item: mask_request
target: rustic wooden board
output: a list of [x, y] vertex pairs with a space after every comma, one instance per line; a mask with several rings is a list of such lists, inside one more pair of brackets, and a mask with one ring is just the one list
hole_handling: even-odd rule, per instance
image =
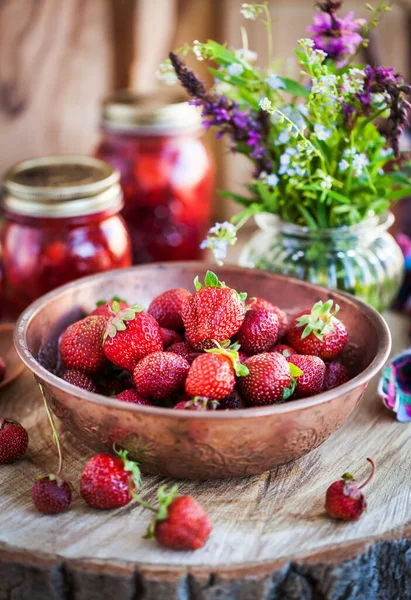
[[[117, 511], [100, 512], [89, 509], [78, 494], [78, 482], [83, 466], [92, 453], [66, 432], [60, 433], [65, 457], [65, 476], [74, 483], [76, 494], [71, 510], [57, 517], [42, 516], [35, 512], [30, 499], [30, 485], [36, 476], [56, 469], [57, 458], [39, 393], [29, 372], [0, 395], [0, 414], [17, 418], [27, 427], [30, 437], [29, 451], [23, 461], [0, 468], [0, 599], [41, 598], [117, 598], [196, 599], [239, 598], [243, 599], [352, 598], [411, 598], [411, 475], [409, 465], [411, 442], [409, 426], [397, 423], [376, 396], [376, 382], [372, 383], [359, 407], [345, 425], [317, 450], [295, 463], [258, 476], [219, 482], [180, 482], [182, 492], [194, 495], [207, 508], [216, 526], [206, 548], [192, 553], [173, 552], [161, 548], [154, 542], [141, 539], [150, 516], [138, 506], [129, 506]], [[324, 492], [330, 483], [348, 469], [361, 476], [366, 475], [366, 456], [376, 459], [378, 473], [368, 489], [369, 509], [359, 522], [350, 524], [336, 523], [326, 518], [323, 508]], [[402, 316], [389, 315], [396, 353], [407, 345], [406, 322]], [[161, 477], [145, 476], [142, 494], [153, 499]]]

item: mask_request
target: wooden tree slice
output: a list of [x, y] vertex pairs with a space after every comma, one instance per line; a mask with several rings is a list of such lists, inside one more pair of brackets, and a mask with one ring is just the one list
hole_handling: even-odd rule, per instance
[[[165, 600], [182, 599], [198, 600], [237, 599], [245, 600], [340, 599], [411, 599], [411, 481], [410, 462], [411, 448], [410, 425], [399, 424], [376, 396], [376, 381], [370, 385], [364, 398], [350, 419], [323, 445], [300, 460], [259, 476], [223, 481], [202, 482], [180, 481], [180, 492], [194, 495], [208, 510], [214, 523], [214, 530], [206, 546], [195, 552], [174, 552], [162, 548], [155, 542], [142, 539], [151, 515], [135, 504], [116, 511], [99, 512], [88, 508], [79, 495], [79, 480], [82, 469], [92, 452], [78, 443], [69, 433], [60, 431], [65, 460], [64, 474], [75, 486], [75, 496], [71, 510], [51, 518], [38, 514], [31, 503], [30, 488], [35, 476], [57, 469], [57, 456], [39, 392], [30, 373], [26, 373], [0, 396], [0, 415], [14, 417], [27, 427], [30, 438], [29, 451], [24, 459], [15, 464], [0, 467], [0, 599], [65, 599]], [[323, 509], [325, 491], [330, 483], [348, 469], [360, 478], [367, 473], [366, 456], [372, 456], [377, 464], [376, 476], [368, 488], [369, 508], [357, 523], [341, 523], [328, 520]], [[403, 317], [389, 315], [395, 353], [407, 345], [406, 321]], [[141, 495], [153, 501], [159, 483], [174, 483], [154, 476], [145, 476]]]

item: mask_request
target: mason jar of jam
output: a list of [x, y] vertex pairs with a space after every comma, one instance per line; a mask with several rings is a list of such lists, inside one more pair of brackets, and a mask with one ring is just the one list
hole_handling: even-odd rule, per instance
[[108, 164], [95, 158], [71, 155], [48, 157], [24, 161], [11, 168], [5, 175], [3, 183], [3, 206], [5, 217], [2, 233], [2, 255], [3, 283], [5, 306], [10, 316], [16, 316], [30, 303], [45, 293], [65, 283], [87, 275], [129, 266], [131, 262], [131, 248], [129, 236], [123, 220], [119, 214], [123, 206], [123, 200], [118, 171]]
[[139, 96], [129, 91], [120, 91], [105, 100], [102, 107], [102, 139], [96, 150], [96, 156], [110, 163], [120, 171], [125, 204], [122, 212], [131, 236], [134, 264], [155, 261], [187, 260], [202, 258], [202, 253], [199, 247], [209, 226], [214, 180], [214, 170], [211, 158], [200, 137], [202, 132], [201, 119], [197, 109], [181, 99]]

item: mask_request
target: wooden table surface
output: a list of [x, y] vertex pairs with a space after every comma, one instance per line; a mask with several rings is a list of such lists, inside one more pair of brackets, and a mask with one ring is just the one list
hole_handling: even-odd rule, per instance
[[[396, 422], [394, 415], [385, 409], [376, 394], [376, 381], [372, 382], [359, 406], [345, 424], [320, 447], [298, 461], [258, 476], [226, 481], [196, 482], [179, 482], [181, 491], [195, 496], [209, 510], [215, 528], [206, 546], [193, 553], [170, 551], [142, 538], [150, 517], [141, 507], [132, 505], [116, 511], [100, 512], [87, 508], [78, 493], [81, 470], [93, 452], [80, 444], [67, 432], [60, 432], [65, 459], [65, 475], [76, 487], [71, 510], [59, 516], [50, 517], [37, 514], [30, 500], [30, 487], [36, 476], [56, 469], [57, 458], [40, 395], [31, 374], [27, 371], [0, 395], [0, 415], [16, 418], [27, 427], [30, 438], [29, 450], [23, 461], [0, 468], [0, 600], [88, 600], [92, 599], [139, 600], [220, 600], [224, 599], [259, 600], [314, 600], [411, 599], [411, 426]], [[361, 477], [366, 476], [369, 455], [377, 462], [376, 476], [368, 488], [369, 508], [358, 522], [345, 524], [329, 520], [323, 510], [325, 489], [347, 469]], [[387, 317], [393, 336], [393, 353], [408, 345], [406, 318], [390, 313]], [[144, 476], [142, 495], [153, 499], [159, 483], [173, 483], [156, 476]]]

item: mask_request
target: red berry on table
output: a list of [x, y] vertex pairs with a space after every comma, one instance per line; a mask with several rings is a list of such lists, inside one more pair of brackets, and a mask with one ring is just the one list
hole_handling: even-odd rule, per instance
[[39, 512], [49, 515], [61, 513], [67, 509], [71, 503], [72, 495], [71, 486], [61, 478], [52, 474], [38, 478], [32, 487], [31, 494], [33, 502]]
[[238, 345], [234, 345], [229, 348], [220, 347], [208, 350], [196, 358], [191, 365], [188, 374], [185, 385], [186, 392], [193, 397], [204, 397], [216, 400], [224, 398], [233, 391], [236, 380], [236, 374], [240, 376], [247, 374], [248, 372], [247, 368], [239, 362], [238, 351]]
[[285, 338], [285, 342], [296, 350], [299, 354], [319, 356], [323, 360], [333, 360], [341, 354], [345, 346], [348, 339], [348, 334], [345, 325], [339, 320], [335, 316], [339, 309], [338, 304], [332, 312], [333, 305], [333, 301], [330, 300], [325, 303], [320, 301], [315, 304], [311, 310], [304, 311], [293, 319], [288, 330]]
[[214, 347], [214, 341], [221, 342], [230, 338], [239, 330], [244, 319], [245, 313], [244, 300], [246, 295], [241, 294], [219, 282], [218, 278], [214, 273], [207, 271], [203, 287], [199, 282], [197, 277], [195, 281], [196, 292], [184, 300], [182, 308], [182, 317], [188, 341], [195, 350], [201, 350]]
[[276, 352], [280, 353], [287, 358], [289, 356], [298, 354], [292, 347], [285, 344], [277, 344], [270, 349], [270, 352]]
[[151, 406], [152, 404], [148, 399], [144, 398], [133, 388], [132, 389], [128, 389], [121, 392], [115, 396], [115, 398], [122, 401], [139, 405], [144, 405]]
[[372, 471], [368, 478], [359, 486], [354, 478], [350, 473], [345, 473], [340, 480], [333, 483], [327, 490], [326, 495], [325, 508], [327, 513], [331, 518], [336, 519], [349, 521], [356, 520], [362, 515], [367, 505], [367, 501], [361, 490], [370, 482], [373, 477], [375, 470], [375, 463], [371, 458], [366, 459], [371, 463]]
[[103, 348], [105, 356], [113, 363], [119, 367], [129, 371], [133, 370], [139, 360], [151, 353], [163, 350], [163, 345], [160, 328], [155, 318], [143, 311], [142, 307], [136, 305], [121, 311], [118, 303], [113, 302], [113, 316], [108, 320]]
[[167, 348], [172, 345], [175, 344], [183, 342], [183, 338], [182, 337], [177, 331], [160, 327], [160, 330], [164, 348]]
[[151, 303], [147, 311], [150, 314], [154, 317], [161, 327], [168, 329], [179, 330], [183, 328], [183, 323], [181, 314], [183, 301], [191, 295], [188, 290], [181, 288], [174, 288], [176, 289], [171, 289], [156, 297]]
[[261, 353], [269, 350], [278, 339], [279, 331], [279, 323], [278, 318], [275, 314], [264, 309], [247, 310], [243, 323], [235, 337], [240, 344], [242, 351], [250, 355]]
[[28, 442], [28, 434], [24, 427], [18, 422], [11, 419], [0, 419], [0, 464], [6, 464], [14, 462], [23, 456], [27, 450]]
[[288, 362], [298, 367], [302, 371], [302, 375], [296, 377], [295, 398], [302, 398], [312, 396], [321, 393], [323, 390], [324, 378], [326, 367], [324, 362], [319, 357], [310, 355], [301, 355], [295, 354], [287, 357]]
[[191, 364], [196, 357], [200, 355], [200, 353], [195, 351], [188, 342], [180, 342], [173, 344], [166, 349], [166, 352], [172, 352], [181, 356], [187, 360]]
[[196, 550], [204, 546], [212, 530], [213, 526], [210, 518], [200, 503], [190, 496], [181, 496], [177, 495], [177, 485], [167, 494], [165, 486], [161, 486], [158, 492], [160, 506], [152, 524], [146, 537], [150, 538], [155, 537], [159, 544], [171, 549], [189, 551]]
[[164, 399], [181, 390], [184, 386], [190, 366], [188, 362], [181, 356], [170, 352], [154, 352], [141, 359], [134, 369], [133, 377], [137, 392], [143, 397], [157, 400]]
[[287, 330], [289, 321], [286, 312], [270, 302], [262, 298], [258, 297], [254, 297], [246, 300], [246, 310], [253, 310], [264, 309], [275, 314], [277, 316], [279, 323], [279, 336], [280, 338], [284, 336]]
[[89, 316], [69, 326], [62, 335], [60, 342], [60, 355], [63, 363], [67, 369], [77, 369], [89, 374], [95, 373], [99, 371], [106, 361], [103, 349], [103, 338], [107, 323], [107, 318], [100, 316]]
[[263, 353], [250, 357], [244, 364], [249, 369], [249, 374], [238, 379], [238, 383], [242, 394], [249, 404], [256, 406], [261, 405], [268, 405], [285, 400], [293, 393], [293, 379], [291, 375], [290, 366], [285, 357], [278, 353]]
[[349, 376], [347, 370], [344, 365], [336, 361], [326, 364], [326, 369], [324, 379], [324, 385], [323, 387], [324, 391], [329, 390], [344, 384], [349, 380]]
[[112, 306], [114, 301], [117, 301], [120, 307], [120, 310], [123, 310], [129, 307], [128, 303], [115, 296], [109, 302], [103, 301], [98, 301], [96, 307], [90, 315], [98, 315], [108, 317], [112, 317]]
[[0, 383], [4, 379], [6, 371], [6, 365], [4, 360], [1, 356], [0, 359]]
[[141, 478], [138, 464], [127, 459], [127, 451], [118, 452], [118, 456], [112, 456], [104, 454], [98, 454], [91, 458], [86, 465], [82, 474], [80, 482], [80, 492], [82, 497], [90, 507], [101, 509], [114, 509], [127, 505], [133, 498], [132, 494], [141, 482]]
[[96, 383], [92, 380], [90, 376], [83, 372], [77, 369], [68, 369], [64, 374], [62, 378], [67, 382], [79, 388], [92, 392], [97, 393], [98, 389]]

